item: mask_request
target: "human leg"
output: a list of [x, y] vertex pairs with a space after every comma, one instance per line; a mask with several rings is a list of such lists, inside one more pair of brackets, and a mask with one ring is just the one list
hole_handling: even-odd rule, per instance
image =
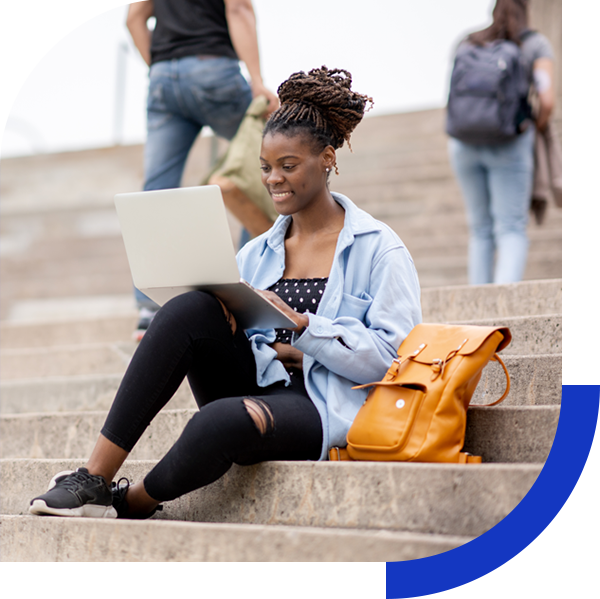
[[[212, 131], [217, 135], [231, 141], [237, 132], [252, 99], [250, 86], [241, 73], [238, 61], [225, 57], [202, 58], [198, 57], [187, 57], [178, 63], [183, 101], [189, 113], [211, 127]], [[213, 178], [208, 182], [220, 186], [226, 207], [243, 225], [242, 234], [256, 236], [269, 229], [273, 222], [236, 186], [234, 182], [223, 177]], [[258, 166], [258, 145], [255, 158]]]
[[176, 66], [180, 92], [181, 112], [188, 118], [209, 126], [216, 135], [231, 140], [236, 133], [252, 99], [251, 88], [241, 73], [238, 61], [227, 57], [209, 58], [187, 57], [178, 61]]
[[[150, 79], [147, 104], [147, 138], [144, 149], [144, 191], [175, 188], [180, 186], [182, 175], [189, 152], [204, 124], [200, 119], [192, 118], [182, 111], [180, 90], [175, 66], [177, 62], [165, 61], [153, 65], [150, 70]], [[140, 317], [135, 337], [140, 340], [160, 307], [134, 286], [134, 294]]]
[[150, 79], [147, 104], [147, 138], [144, 150], [144, 191], [179, 187], [186, 160], [190, 149], [205, 123], [197, 115], [189, 114], [182, 101], [181, 83], [178, 77], [177, 61], [165, 61], [154, 64], [150, 70]]
[[453, 139], [449, 139], [449, 150], [451, 163], [461, 189], [467, 213], [467, 219], [469, 227], [469, 257], [468, 276], [470, 285], [492, 283], [495, 244], [493, 234], [493, 222], [490, 207], [490, 200], [487, 169], [482, 162], [478, 147]]
[[[218, 398], [254, 391], [256, 374], [254, 359], [249, 342], [241, 328], [232, 333], [232, 328], [219, 301], [211, 295], [200, 291], [194, 291], [175, 297], [164, 305], [157, 315], [137, 349], [123, 378], [102, 430], [102, 435], [126, 451], [130, 451], [154, 417], [166, 404], [178, 388], [187, 374], [200, 406]], [[231, 376], [231, 364], [235, 364], [235, 377]]]
[[[120, 386], [96, 445], [85, 467], [85, 472], [73, 476], [77, 480], [90, 477], [103, 478], [106, 488], [149, 423], [175, 392], [190, 369], [196, 369], [196, 388], [202, 390], [202, 401], [212, 401], [221, 394], [237, 394], [255, 390], [255, 364], [250, 345], [241, 329], [234, 332], [220, 304], [214, 297], [202, 292], [192, 292], [174, 298], [161, 309], [136, 351]], [[106, 501], [106, 489], [100, 489], [96, 495], [86, 494], [84, 500], [94, 503], [98, 494], [101, 501]], [[63, 492], [57, 488], [50, 496], [41, 498], [48, 503], [56, 495]], [[230, 377], [230, 366], [236, 363], [236, 377]], [[206, 378], [207, 386], [203, 389], [198, 380]], [[71, 495], [79, 493], [80, 489], [66, 489]], [[35, 513], [55, 513], [41, 511], [37, 506]], [[88, 515], [74, 512], [69, 515]], [[67, 486], [73, 481], [62, 481]]]
[[167, 501], [209, 484], [223, 476], [233, 464], [248, 465], [270, 460], [316, 460], [320, 457], [322, 441], [322, 426], [318, 412], [306, 393], [300, 374], [293, 383], [292, 388], [285, 388], [282, 383], [260, 391], [260, 395], [252, 395], [219, 399], [205, 406], [191, 418], [178, 440], [165, 456], [144, 479], [143, 484], [147, 493], [157, 501]]
[[500, 147], [491, 149], [489, 163], [489, 181], [494, 230], [497, 248], [497, 257], [493, 283], [509, 283], [521, 281], [526, 266], [529, 242], [527, 234], [534, 168], [533, 153], [534, 132], [532, 127], [515, 140]]

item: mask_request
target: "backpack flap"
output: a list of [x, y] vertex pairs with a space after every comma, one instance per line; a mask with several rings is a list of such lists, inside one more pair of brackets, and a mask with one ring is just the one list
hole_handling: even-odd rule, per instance
[[[444, 378], [444, 374], [451, 363], [461, 357], [471, 357], [469, 370], [472, 371], [470, 384], [465, 388], [464, 401], [468, 404], [478, 382], [483, 368], [494, 355], [510, 343], [511, 335], [508, 327], [496, 327], [426, 324], [420, 324], [413, 329], [398, 350], [400, 364], [397, 381], [412, 380], [416, 377], [411, 364], [425, 366], [430, 373], [430, 382], [434, 381], [439, 377]], [[417, 381], [425, 374], [421, 372]]]
[[469, 355], [475, 352], [496, 332], [501, 334], [497, 336], [499, 343], [495, 350], [497, 352], [505, 348], [510, 342], [512, 337], [508, 327], [464, 326], [460, 325], [419, 324], [414, 328], [401, 345], [398, 351], [400, 360], [410, 359], [423, 364], [433, 365], [451, 355]]

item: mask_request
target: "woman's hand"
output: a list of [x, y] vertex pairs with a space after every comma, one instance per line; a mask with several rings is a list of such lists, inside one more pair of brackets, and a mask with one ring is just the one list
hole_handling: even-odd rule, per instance
[[538, 101], [538, 113], [536, 119], [536, 127], [540, 132], [544, 132], [548, 125], [549, 120], [554, 107], [555, 101], [553, 65], [552, 59], [546, 58], [538, 58], [533, 65], [533, 73]]
[[[274, 292], [257, 289], [257, 291], [270, 302], [276, 306], [287, 316], [296, 323], [297, 327], [289, 329], [299, 333], [310, 323], [307, 315], [298, 313], [291, 308]], [[277, 352], [277, 358], [286, 368], [294, 368], [302, 370], [303, 358], [304, 353], [287, 343], [276, 342], [269, 345]]]
[[290, 328], [295, 332], [299, 333], [309, 325], [309, 319], [307, 315], [298, 313], [291, 308], [276, 294], [270, 291], [256, 289], [256, 291], [277, 307], [297, 325], [295, 328]]
[[289, 344], [285, 344], [280, 342], [276, 342], [270, 345], [277, 353], [277, 359], [281, 361], [286, 368], [294, 368], [302, 370], [303, 358], [304, 353]]

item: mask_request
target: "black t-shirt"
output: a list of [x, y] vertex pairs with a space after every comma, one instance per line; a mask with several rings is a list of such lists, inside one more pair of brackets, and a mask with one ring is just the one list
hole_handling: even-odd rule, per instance
[[151, 63], [194, 55], [222, 56], [238, 58], [233, 47], [229, 34], [225, 13], [224, 0], [154, 0], [154, 15], [156, 19], [156, 26], [152, 35], [151, 52]]

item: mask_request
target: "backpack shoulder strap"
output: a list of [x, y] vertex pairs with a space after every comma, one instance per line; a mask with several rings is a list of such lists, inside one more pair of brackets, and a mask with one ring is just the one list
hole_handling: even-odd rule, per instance
[[532, 35], [537, 33], [537, 31], [533, 29], [525, 29], [520, 35], [520, 39], [522, 43], [524, 41]]

